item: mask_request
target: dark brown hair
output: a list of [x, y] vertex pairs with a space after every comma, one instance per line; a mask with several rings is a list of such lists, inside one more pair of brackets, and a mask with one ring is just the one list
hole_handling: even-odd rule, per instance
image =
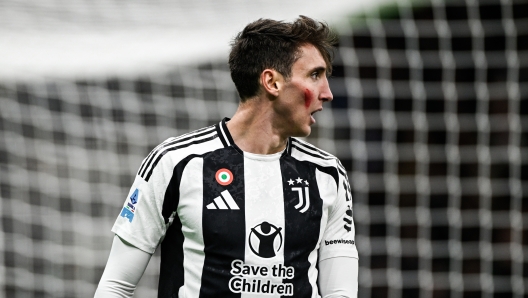
[[292, 65], [299, 58], [299, 48], [305, 44], [312, 44], [317, 48], [325, 60], [328, 73], [332, 71], [333, 47], [337, 41], [336, 36], [325, 23], [319, 22], [305, 16], [301, 16], [293, 22], [289, 23], [267, 19], [260, 19], [247, 25], [235, 38], [231, 45], [231, 51], [229, 57], [229, 65], [232, 79], [242, 101], [257, 95], [259, 88], [259, 76], [266, 69], [273, 69], [279, 72], [286, 78], [290, 78]]

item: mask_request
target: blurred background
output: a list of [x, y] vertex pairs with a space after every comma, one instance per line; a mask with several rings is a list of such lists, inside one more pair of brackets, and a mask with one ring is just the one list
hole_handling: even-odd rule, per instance
[[[109, 230], [117, 216], [143, 158], [164, 139], [215, 123], [236, 111], [238, 98], [226, 64], [230, 41], [247, 23], [262, 17], [291, 21], [301, 13], [329, 23], [340, 36], [330, 83], [335, 100], [320, 114], [309, 141], [338, 156], [348, 172], [353, 192], [356, 241], [360, 255], [359, 298], [413, 298], [528, 297], [528, 68], [528, 1], [518, 0], [330, 0], [320, 1], [240, 0], [156, 1], [134, 0], [43, 0], [1, 0], [0, 11], [0, 297], [92, 297], [106, 263], [113, 235]], [[160, 257], [156, 253], [138, 287], [135, 297], [156, 297]]]

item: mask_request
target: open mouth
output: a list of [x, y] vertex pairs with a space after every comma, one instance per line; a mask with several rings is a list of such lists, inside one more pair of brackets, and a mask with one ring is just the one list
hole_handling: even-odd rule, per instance
[[311, 122], [312, 124], [316, 122], [315, 117], [314, 119], [314, 114], [322, 110], [323, 109], [320, 109], [316, 110], [310, 113], [311, 117], [309, 118], [311, 118]]

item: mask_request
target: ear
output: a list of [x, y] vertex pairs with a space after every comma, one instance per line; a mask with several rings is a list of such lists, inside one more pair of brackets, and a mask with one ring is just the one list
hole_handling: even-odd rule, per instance
[[260, 82], [265, 93], [269, 94], [275, 97], [277, 97], [282, 86], [283, 77], [280, 73], [273, 69], [266, 69], [261, 73], [260, 78]]

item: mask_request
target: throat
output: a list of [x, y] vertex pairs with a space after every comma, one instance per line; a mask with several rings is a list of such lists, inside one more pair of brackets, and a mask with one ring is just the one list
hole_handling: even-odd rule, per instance
[[247, 121], [243, 121], [239, 116], [235, 115], [227, 124], [228, 129], [235, 143], [242, 151], [257, 154], [274, 154], [283, 151], [286, 146], [287, 138], [283, 138], [280, 134], [276, 132], [269, 121], [255, 121], [255, 117]]

